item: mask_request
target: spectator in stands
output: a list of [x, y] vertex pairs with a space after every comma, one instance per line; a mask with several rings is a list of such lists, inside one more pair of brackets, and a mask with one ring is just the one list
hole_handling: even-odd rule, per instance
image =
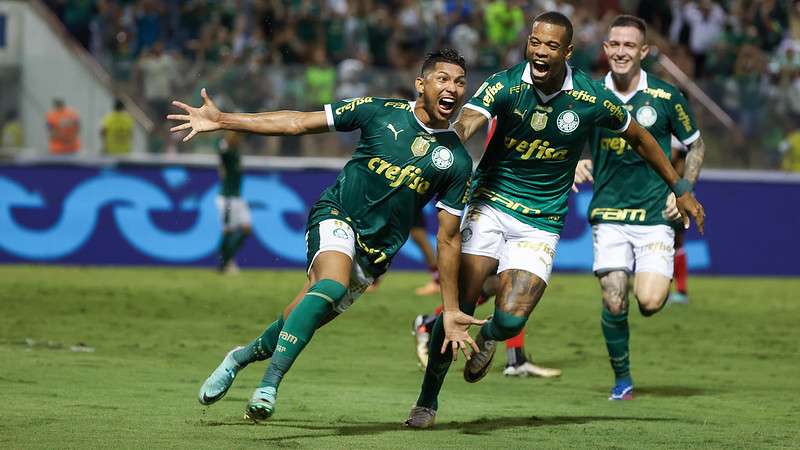
[[63, 99], [57, 98], [53, 100], [53, 108], [46, 113], [46, 121], [49, 138], [48, 143], [49, 152], [52, 154], [74, 154], [80, 151], [80, 141], [79, 137], [80, 127], [80, 121], [78, 113], [70, 107], [66, 106]]
[[331, 103], [334, 99], [334, 95], [336, 79], [336, 74], [335, 70], [328, 62], [325, 47], [320, 45], [316, 47], [312, 50], [312, 61], [306, 70], [305, 75], [306, 88], [305, 92], [307, 105], [312, 106], [323, 105]]
[[793, 131], [789, 132], [783, 141], [779, 145], [779, 150], [783, 157], [781, 166], [783, 170], [800, 173], [800, 128], [795, 128]]
[[12, 110], [7, 113], [5, 121], [0, 132], [0, 147], [5, 148], [18, 149], [24, 147], [24, 139], [22, 127], [16, 110]]
[[681, 12], [684, 26], [688, 27], [688, 44], [695, 60], [695, 75], [700, 78], [705, 76], [706, 61], [708, 53], [720, 37], [727, 17], [725, 12], [720, 5], [710, 0], [701, 0], [688, 2]]
[[513, 45], [521, 45], [518, 39], [518, 36], [525, 26], [525, 16], [523, 10], [518, 6], [507, 0], [494, 0], [485, 7], [485, 24], [487, 31], [487, 36], [491, 45], [495, 47], [500, 54], [504, 54], [509, 47]]
[[168, 126], [163, 119], [168, 113], [172, 79], [175, 69], [175, 62], [171, 55], [165, 52], [162, 41], [157, 41], [150, 50], [142, 55], [138, 63], [138, 67], [143, 87], [144, 97], [147, 102], [151, 115], [157, 125], [155, 136], [160, 140], [151, 144], [158, 148], [162, 148], [168, 141]]
[[116, 156], [123, 155], [130, 153], [132, 147], [134, 123], [133, 117], [126, 111], [122, 100], [116, 99], [114, 106], [114, 110], [106, 115], [102, 120], [102, 126], [100, 132], [103, 145], [104, 154]]

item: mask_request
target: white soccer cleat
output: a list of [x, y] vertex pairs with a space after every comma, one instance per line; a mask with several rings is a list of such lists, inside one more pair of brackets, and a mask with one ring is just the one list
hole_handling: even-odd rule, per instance
[[505, 368], [502, 375], [517, 377], [530, 377], [553, 378], [561, 376], [562, 372], [560, 369], [543, 367], [535, 365], [528, 361], [527, 361], [522, 364], [515, 366], [510, 365]]
[[242, 368], [238, 365], [233, 357], [233, 353], [243, 347], [236, 347], [229, 352], [220, 364], [205, 381], [200, 389], [198, 399], [201, 404], [206, 405], [210, 405], [221, 399], [227, 392], [231, 386], [238, 372]]

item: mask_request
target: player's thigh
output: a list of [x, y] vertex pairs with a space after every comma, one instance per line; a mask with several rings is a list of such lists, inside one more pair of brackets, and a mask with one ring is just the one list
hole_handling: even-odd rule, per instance
[[592, 226], [593, 248], [594, 257], [593, 268], [593, 272], [599, 277], [607, 273], [615, 271], [624, 271], [628, 273], [633, 273], [635, 262], [633, 245], [629, 237], [626, 232], [626, 225], [620, 224], [601, 223]]
[[497, 295], [496, 304], [501, 310], [517, 316], [529, 315], [541, 298], [548, 283], [559, 238], [558, 234], [536, 228], [509, 217], [506, 221], [508, 229], [507, 238], [501, 249], [498, 267], [499, 279], [499, 290]]
[[641, 309], [651, 311], [658, 310], [665, 302], [671, 286], [671, 279], [659, 273], [649, 272], [637, 272], [634, 281], [634, 292]]
[[231, 217], [232, 215], [231, 225], [233, 228], [249, 230], [252, 222], [251, 213], [246, 200], [240, 197], [233, 197], [231, 203]]
[[336, 219], [326, 219], [308, 228], [306, 235], [307, 257], [309, 262], [307, 271], [312, 284], [323, 279], [331, 279], [348, 287], [356, 249], [356, 241], [355, 232], [346, 222]]

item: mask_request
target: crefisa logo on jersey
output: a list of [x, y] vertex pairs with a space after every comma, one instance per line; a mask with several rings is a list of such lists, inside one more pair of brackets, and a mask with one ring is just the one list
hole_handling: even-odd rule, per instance
[[649, 127], [653, 125], [657, 120], [657, 111], [651, 106], [647, 105], [638, 109], [636, 113], [636, 119], [639, 124], [645, 127]]
[[445, 170], [452, 166], [454, 160], [454, 156], [451, 150], [446, 147], [442, 146], [437, 146], [433, 151], [431, 156], [433, 164], [440, 170]]
[[558, 115], [557, 120], [557, 126], [560, 131], [564, 133], [571, 133], [577, 129], [579, 125], [580, 121], [578, 114], [571, 110], [565, 110]]

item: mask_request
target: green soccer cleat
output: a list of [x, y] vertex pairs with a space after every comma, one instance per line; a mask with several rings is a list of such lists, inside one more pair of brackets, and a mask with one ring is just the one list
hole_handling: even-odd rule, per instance
[[272, 416], [275, 410], [277, 391], [275, 387], [263, 387], [255, 390], [247, 406], [245, 413], [244, 418], [256, 422], [265, 420]]
[[236, 347], [228, 353], [220, 364], [205, 381], [200, 389], [198, 399], [201, 404], [206, 405], [210, 405], [223, 398], [231, 386], [238, 372], [242, 367], [237, 364], [233, 357], [233, 353], [243, 347]]
[[487, 340], [479, 332], [475, 341], [479, 349], [479, 352], [472, 351], [470, 358], [466, 363], [464, 368], [463, 375], [465, 380], [470, 383], [475, 383], [481, 380], [487, 374], [492, 362], [495, 353], [497, 341]]

